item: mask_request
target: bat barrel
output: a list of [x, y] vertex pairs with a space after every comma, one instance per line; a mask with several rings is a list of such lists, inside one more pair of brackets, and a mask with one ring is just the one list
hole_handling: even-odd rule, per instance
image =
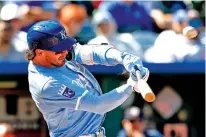
[[136, 73], [138, 80], [135, 86], [135, 90], [136, 88], [138, 93], [139, 92], [141, 94], [145, 101], [149, 102], [153, 102], [156, 98], [155, 94], [153, 92], [148, 84], [145, 80], [141, 79], [139, 78], [141, 78], [140, 75], [139, 71], [136, 72]]
[[147, 93], [144, 98], [145, 101], [149, 102], [153, 102], [156, 98], [157, 97], [153, 94], [155, 93]]

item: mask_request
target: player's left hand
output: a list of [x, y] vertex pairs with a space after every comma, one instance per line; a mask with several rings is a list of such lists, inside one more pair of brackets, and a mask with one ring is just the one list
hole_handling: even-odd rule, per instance
[[139, 57], [131, 55], [129, 55], [129, 54], [125, 56], [123, 60], [123, 64], [125, 68], [129, 73], [130, 71], [131, 77], [133, 80], [137, 81], [136, 72], [136, 71], [140, 71], [140, 72], [142, 79], [144, 79], [146, 81], [148, 80], [149, 74], [149, 70], [143, 66], [142, 62]]

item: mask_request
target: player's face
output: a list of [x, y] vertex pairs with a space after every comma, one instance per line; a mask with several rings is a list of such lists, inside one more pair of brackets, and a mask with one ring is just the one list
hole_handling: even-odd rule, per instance
[[45, 50], [44, 52], [45, 60], [48, 64], [49, 65], [52, 67], [56, 67], [54, 66], [60, 67], [64, 65], [65, 64], [65, 60], [66, 56], [68, 53], [68, 52], [69, 51], [65, 50], [61, 52], [45, 51], [47, 50]]

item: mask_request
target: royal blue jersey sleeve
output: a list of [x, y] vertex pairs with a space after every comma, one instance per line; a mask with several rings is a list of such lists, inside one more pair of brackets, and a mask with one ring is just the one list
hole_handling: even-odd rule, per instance
[[[75, 56], [75, 60], [80, 63], [83, 64], [89, 65], [100, 64], [102, 65], [113, 66], [118, 64], [122, 64], [123, 57], [122, 55], [123, 53], [113, 48], [113, 46], [109, 45], [85, 45], [83, 46], [79, 44], [77, 44], [74, 46]], [[125, 55], [125, 52], [124, 53]]]
[[90, 94], [85, 95], [87, 96], [82, 97], [80, 104], [78, 109], [83, 110], [84, 110], [100, 114], [103, 114], [110, 111], [114, 109], [120, 105], [128, 98], [132, 91], [132, 86], [126, 84], [110, 91], [100, 96], [94, 96]]
[[49, 105], [68, 108], [76, 110], [82, 110], [100, 114], [103, 114], [117, 107], [125, 101], [129, 96], [132, 91], [132, 87], [128, 84], [123, 85], [111, 91], [100, 96], [101, 95], [96, 95], [86, 89], [82, 87], [77, 86], [74, 84], [70, 84], [69, 86], [65, 83], [63, 79], [62, 78], [62, 82], [58, 80], [49, 80], [44, 86], [42, 90], [42, 99], [43, 97], [45, 103]]

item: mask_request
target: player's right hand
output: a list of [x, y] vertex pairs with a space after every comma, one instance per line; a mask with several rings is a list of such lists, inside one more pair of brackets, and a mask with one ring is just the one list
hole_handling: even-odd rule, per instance
[[137, 81], [136, 71], [140, 71], [141, 78], [145, 80], [146, 81], [148, 80], [149, 74], [149, 70], [145, 67], [143, 66], [142, 62], [139, 57], [128, 54], [128, 55], [125, 56], [123, 60], [123, 64], [125, 68], [129, 73], [130, 71], [131, 77], [132, 79]]

